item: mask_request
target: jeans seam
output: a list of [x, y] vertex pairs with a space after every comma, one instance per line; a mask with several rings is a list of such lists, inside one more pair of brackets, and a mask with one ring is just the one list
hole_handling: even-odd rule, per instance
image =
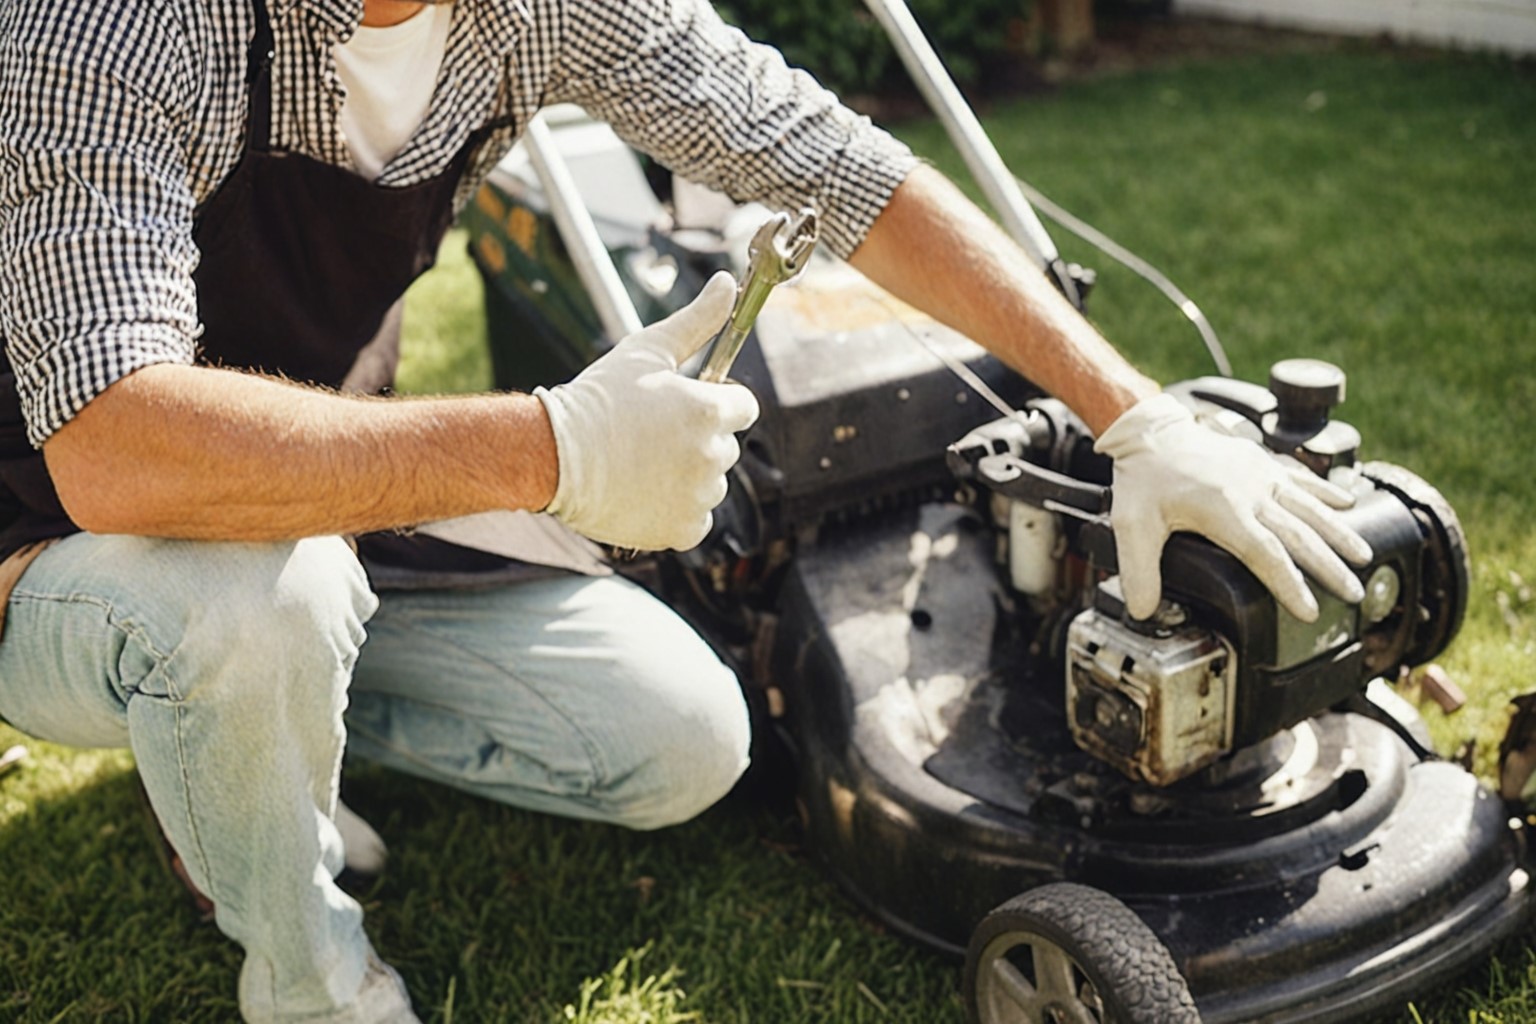
[[217, 906], [219, 901], [207, 855], [192, 807], [192, 785], [184, 742], [184, 707], [180, 701], [170, 701], [175, 723], [176, 749], [178, 771], [181, 778], [186, 809], [186, 821], [202, 874], [207, 886], [209, 899]]
[[184, 742], [184, 702], [170, 669], [170, 662], [174, 654], [162, 653], [143, 628], [126, 623], [116, 611], [114, 603], [94, 595], [73, 592], [65, 595], [44, 593], [17, 588], [10, 597], [34, 601], [91, 606], [102, 612], [108, 627], [120, 633], [128, 642], [136, 644], [149, 656], [155, 667], [150, 674], [159, 673], [164, 681], [167, 693], [164, 697], [145, 692], [141, 687], [142, 679], [130, 687], [125, 684], [121, 694], [125, 709], [128, 701], [137, 697], [166, 701], [174, 718], [177, 765], [185, 799], [187, 823], [202, 874], [212, 890], [212, 876], [206, 852], [192, 811], [191, 796], [192, 786]]
[[[164, 674], [167, 685], [167, 699], [178, 705], [183, 700], [175, 686], [168, 667], [174, 653], [169, 654], [161, 652], [142, 627], [127, 623], [117, 613], [113, 602], [94, 595], [75, 592], [67, 594], [54, 594], [28, 590], [18, 587], [12, 592], [11, 600], [18, 599], [49, 603], [83, 605], [95, 607], [103, 613], [107, 625], [141, 647], [155, 663], [156, 669]], [[136, 685], [132, 692], [136, 694], [142, 692]]]

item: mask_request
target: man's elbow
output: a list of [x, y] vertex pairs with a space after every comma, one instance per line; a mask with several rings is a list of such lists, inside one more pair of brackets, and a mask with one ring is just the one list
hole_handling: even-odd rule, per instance
[[83, 530], [94, 533], [128, 533], [119, 511], [124, 503], [114, 499], [113, 488], [107, 476], [105, 461], [97, 451], [94, 455], [86, 437], [89, 431], [72, 420], [46, 440], [42, 450], [52, 483], [60, 503], [72, 522]]
[[167, 365], [146, 367], [116, 381], [94, 397], [44, 441], [42, 451], [55, 492], [65, 512], [78, 527], [89, 532], [107, 534], [134, 534], [152, 532], [156, 514], [154, 499], [165, 490], [153, 485], [154, 435], [163, 428], [164, 410], [155, 403], [165, 374], [181, 368]]

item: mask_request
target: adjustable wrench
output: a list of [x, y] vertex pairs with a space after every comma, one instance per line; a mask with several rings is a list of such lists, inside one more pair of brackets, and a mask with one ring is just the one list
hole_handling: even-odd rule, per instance
[[[791, 280], [804, 270], [818, 237], [817, 219], [813, 209], [805, 208], [793, 220], [784, 212], [775, 213], [757, 231], [748, 246], [748, 270], [740, 282], [731, 314], [725, 326], [713, 343], [698, 376], [701, 381], [719, 383], [724, 381], [769, 294], [776, 285]], [[639, 553], [631, 549], [617, 549], [616, 556], [628, 559]]]
[[793, 220], [784, 212], [776, 213], [758, 229], [748, 246], [749, 267], [740, 284], [730, 318], [710, 350], [698, 380], [717, 383], [725, 380], [731, 367], [769, 294], [776, 285], [790, 281], [803, 271], [818, 239], [818, 224], [814, 210], [804, 207]]

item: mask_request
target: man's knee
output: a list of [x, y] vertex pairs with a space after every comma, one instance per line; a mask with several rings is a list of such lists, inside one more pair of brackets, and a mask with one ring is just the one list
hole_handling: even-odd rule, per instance
[[338, 629], [361, 640], [360, 628], [375, 604], [358, 561], [341, 538], [327, 537], [281, 543], [259, 544], [180, 544], [167, 556], [174, 570], [181, 570], [192, 592], [189, 625], [220, 629], [256, 643], [282, 644], [285, 630], [332, 632]]
[[638, 719], [634, 724], [636, 734], [655, 739], [645, 750], [644, 759], [629, 773], [613, 795], [620, 823], [635, 829], [649, 830], [686, 822], [706, 810], [727, 794], [748, 766], [751, 729], [746, 705], [734, 675], [723, 666], [693, 689], [687, 707], [658, 711], [656, 718], [667, 715], [668, 721]]

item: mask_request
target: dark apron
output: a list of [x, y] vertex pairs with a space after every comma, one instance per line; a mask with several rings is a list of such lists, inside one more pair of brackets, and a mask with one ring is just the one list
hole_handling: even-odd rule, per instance
[[[200, 317], [205, 327], [199, 363], [260, 370], [319, 385], [340, 388], [364, 347], [372, 346], [363, 376], [348, 383], [360, 390], [380, 393], [391, 385], [398, 351], [399, 303], [408, 285], [434, 264], [436, 252], [453, 219], [453, 198], [472, 153], [499, 124], [486, 125], [472, 134], [445, 170], [430, 180], [405, 188], [384, 188], [348, 170], [270, 146], [273, 37], [264, 0], [255, 0], [256, 30], [249, 61], [250, 95], [245, 149], [237, 166], [197, 213], [193, 236], [202, 256], [195, 275]], [[79, 532], [61, 506], [40, 454], [28, 445], [11, 364], [0, 354], [0, 523], [10, 522], [0, 535], [0, 558], [30, 542]], [[447, 568], [473, 572], [508, 565], [506, 560], [425, 538], [369, 537], [363, 554], [372, 549], [389, 564], [419, 564], [424, 549], [447, 559]]]

